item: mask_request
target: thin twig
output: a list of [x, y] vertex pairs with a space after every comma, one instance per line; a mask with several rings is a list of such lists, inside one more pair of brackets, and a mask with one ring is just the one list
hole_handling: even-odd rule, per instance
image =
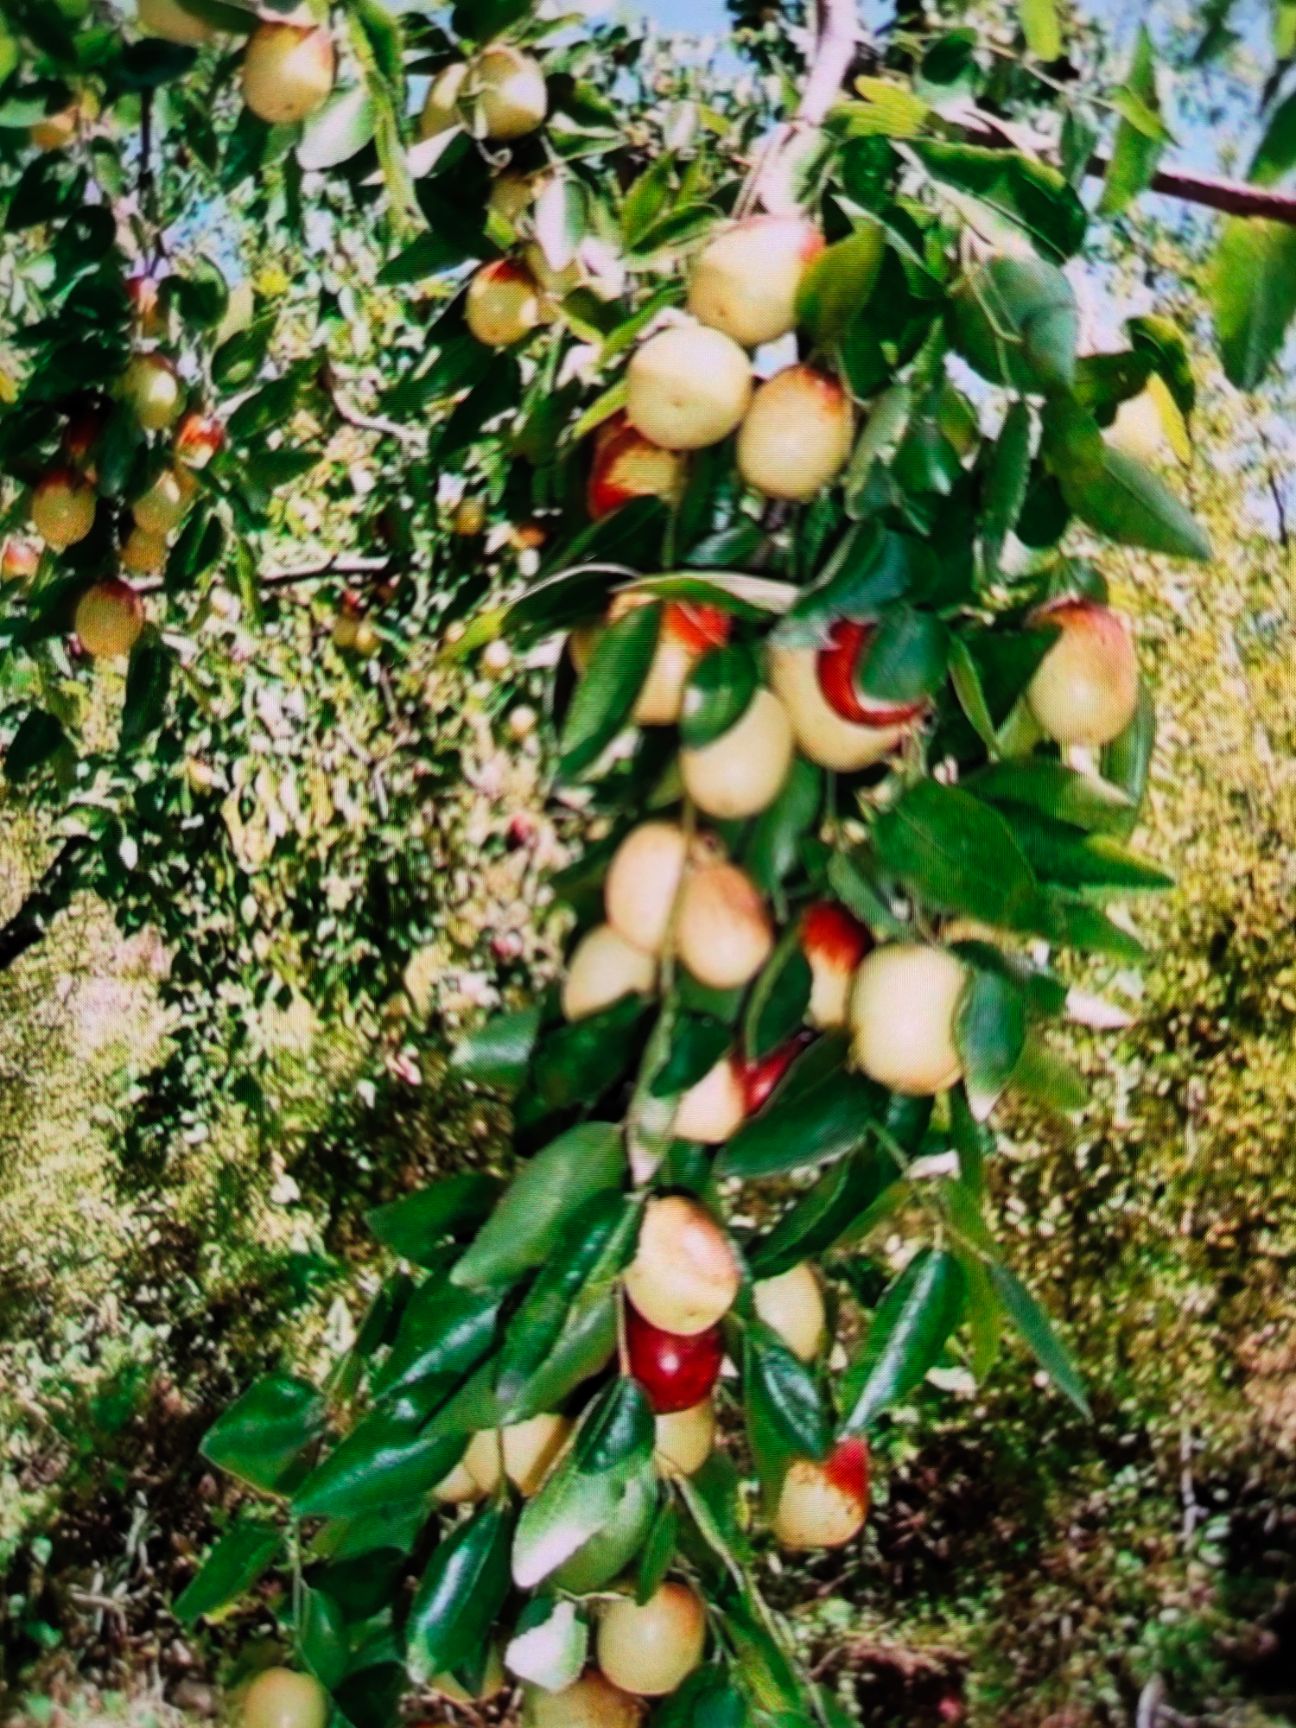
[[[380, 578], [393, 571], [393, 559], [386, 557], [338, 557], [313, 566], [268, 569], [260, 572], [259, 585], [263, 588], [273, 588], [305, 584], [332, 578]], [[146, 594], [161, 591], [165, 585], [165, 577], [157, 576], [136, 581], [132, 585], [137, 593]]]

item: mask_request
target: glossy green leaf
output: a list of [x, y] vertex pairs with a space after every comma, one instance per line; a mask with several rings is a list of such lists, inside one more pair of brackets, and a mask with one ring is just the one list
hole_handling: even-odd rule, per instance
[[704, 746], [722, 735], [741, 719], [757, 689], [759, 677], [755, 660], [749, 648], [736, 644], [719, 648], [703, 655], [685, 686], [680, 721], [680, 736], [684, 745], [691, 748]]
[[1057, 1336], [1048, 1317], [1016, 1275], [1001, 1264], [990, 1267], [991, 1280], [1007, 1314], [1041, 1366], [1053, 1382], [1085, 1417], [1092, 1415], [1079, 1374], [1069, 1353]]
[[634, 608], [602, 632], [576, 691], [563, 728], [561, 743], [561, 771], [568, 776], [578, 775], [593, 764], [626, 724], [651, 666], [661, 622], [661, 607], [651, 605]]
[[1045, 261], [1004, 255], [992, 258], [972, 272], [957, 291], [952, 302], [953, 334], [956, 348], [981, 375], [997, 385], [1010, 384], [1023, 391], [1046, 395], [1069, 390], [1074, 382], [1080, 313], [1070, 284], [1059, 268]]
[[453, 1053], [452, 1066], [464, 1078], [506, 1090], [514, 1090], [523, 1082], [539, 1032], [541, 1013], [537, 1006], [496, 1015], [462, 1040]]
[[1296, 227], [1264, 220], [1232, 216], [1223, 224], [1211, 272], [1210, 291], [1218, 348], [1229, 380], [1242, 390], [1254, 390], [1268, 374], [1280, 354], [1296, 310]]
[[1135, 197], [1150, 184], [1168, 137], [1160, 121], [1154, 46], [1146, 26], [1140, 26], [1131, 64], [1123, 91], [1115, 93], [1122, 116], [1118, 126], [1100, 204], [1101, 213], [1113, 216], [1122, 213]]
[[511, 1516], [501, 1506], [489, 1506], [457, 1526], [435, 1549], [411, 1605], [407, 1634], [407, 1665], [412, 1681], [423, 1685], [434, 1675], [452, 1668], [476, 1652], [487, 1639], [509, 1587], [508, 1556], [511, 1533]]
[[363, 1512], [406, 1501], [430, 1491], [455, 1465], [463, 1448], [460, 1440], [423, 1431], [422, 1419], [380, 1410], [365, 1417], [342, 1439], [307, 1478], [294, 1496], [294, 1510], [301, 1516], [355, 1517]]
[[479, 1172], [461, 1172], [441, 1179], [435, 1184], [374, 1209], [366, 1215], [366, 1224], [376, 1239], [396, 1253], [418, 1265], [439, 1264], [445, 1239], [484, 1221], [501, 1189], [497, 1179]]
[[568, 1131], [533, 1156], [519, 1172], [476, 1239], [455, 1266], [451, 1276], [456, 1284], [472, 1287], [507, 1285], [523, 1272], [543, 1262], [556, 1247], [570, 1218], [595, 1194], [622, 1186], [627, 1171], [620, 1126], [609, 1123], [584, 1123]]
[[202, 1616], [214, 1613], [242, 1595], [255, 1584], [276, 1557], [283, 1543], [283, 1531], [279, 1528], [256, 1519], [242, 1518], [218, 1539], [198, 1572], [176, 1599], [172, 1610], [183, 1625], [192, 1625]]
[[255, 1382], [209, 1429], [202, 1443], [202, 1453], [211, 1463], [255, 1487], [272, 1491], [280, 1488], [292, 1472], [302, 1451], [324, 1432], [327, 1406], [318, 1391], [309, 1383], [286, 1374], [272, 1373]]
[[829, 347], [840, 341], [850, 321], [869, 301], [875, 287], [885, 251], [885, 234], [880, 225], [866, 220], [852, 235], [825, 248], [805, 272], [798, 295], [797, 319], [817, 346]]
[[845, 1434], [862, 1432], [882, 1412], [917, 1387], [937, 1362], [945, 1343], [962, 1315], [966, 1285], [962, 1268], [955, 1256], [942, 1250], [921, 1249], [883, 1295], [872, 1320], [863, 1346], [853, 1359], [843, 1380], [842, 1399], [846, 1414], [842, 1427]]

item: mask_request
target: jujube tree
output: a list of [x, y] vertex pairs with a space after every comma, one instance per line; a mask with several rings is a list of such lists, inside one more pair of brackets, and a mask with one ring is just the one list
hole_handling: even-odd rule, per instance
[[[293, 1577], [284, 1630], [301, 1668], [258, 1675], [243, 1704], [250, 1728], [394, 1721], [407, 1693], [472, 1701], [519, 1684], [536, 1725], [727, 1721], [840, 1720], [757, 1587], [761, 1530], [796, 1552], [851, 1542], [869, 1514], [870, 1437], [942, 1361], [989, 1373], [1006, 1319], [1081, 1411], [1086, 1399], [1061, 1340], [1005, 1260], [986, 1215], [995, 1105], [1009, 1088], [1065, 1112], [1085, 1096], [1048, 1029], [1093, 1013], [1069, 982], [1075, 960], [1137, 962], [1138, 936], [1107, 901], [1165, 885], [1165, 872], [1130, 847], [1155, 741], [1134, 641], [1102, 575], [1104, 541], [1201, 561], [1210, 548], [1128, 408], [1149, 402], [1181, 446], [1194, 408], [1189, 342], [1163, 315], [1130, 318], [1118, 351], [1084, 354], [1073, 273], [1092, 219], [1077, 190], [1095, 165], [1095, 91], [1050, 75], [1065, 47], [1052, 4], [1023, 6], [1020, 20], [904, 22], [883, 49], [859, 41], [851, 6], [817, 5], [796, 118], [781, 122], [728, 89], [711, 104], [660, 101], [623, 26], [570, 32], [515, 0], [456, 6], [450, 26], [364, 0], [281, 13], [203, 0], [156, 0], [139, 18], [171, 51], [125, 36], [70, 89], [38, 90], [30, 198], [49, 159], [134, 93], [209, 68], [245, 102], [215, 154], [260, 163], [293, 150], [292, 196], [315, 174], [391, 222], [390, 283], [437, 283], [424, 353], [386, 395], [384, 427], [431, 417], [429, 460], [460, 494], [438, 552], [523, 503], [539, 577], [446, 635], [452, 653], [532, 651], [555, 662], [551, 714], [558, 776], [581, 791], [590, 843], [553, 885], [573, 916], [563, 979], [473, 1032], [455, 1057], [461, 1078], [511, 1094], [520, 1162], [510, 1180], [463, 1171], [377, 1210], [374, 1234], [400, 1258], [324, 1386], [281, 1372], [256, 1382], [208, 1433], [205, 1454], [256, 1492], [176, 1605], [184, 1620], [215, 1611], [281, 1563]], [[66, 299], [84, 307], [103, 434], [72, 440], [83, 380], [33, 372], [6, 423], [5, 459], [57, 570], [17, 611], [13, 647], [28, 652], [74, 626], [89, 653], [123, 654], [164, 703], [167, 661], [129, 577], [162, 568], [199, 582], [254, 513], [239, 488], [281, 401], [270, 383], [232, 412], [223, 442], [206, 419], [232, 335], [202, 359], [130, 333], [152, 296], [129, 289], [115, 221], [98, 222], [99, 243]], [[1156, 174], [1162, 134], [1147, 38], [1123, 88], [1100, 214], [1117, 214]], [[867, 1311], [841, 1273], [875, 1223], [905, 1206], [911, 1249]], [[163, 275], [157, 305], [219, 332], [227, 298], [202, 276]], [[38, 768], [61, 744], [33, 709], [8, 748]], [[1221, 321], [1227, 360], [1249, 315], [1231, 288]]]

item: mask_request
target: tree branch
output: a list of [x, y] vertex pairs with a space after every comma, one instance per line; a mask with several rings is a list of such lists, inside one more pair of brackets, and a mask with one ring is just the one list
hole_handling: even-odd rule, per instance
[[[1178, 200], [1232, 215], [1266, 220], [1296, 226], [1296, 195], [1267, 187], [1211, 176], [1169, 169], [1156, 171], [1149, 183], [1149, 190]], [[992, 123], [970, 119], [960, 119], [955, 123], [966, 141], [994, 148], [1013, 148], [1015, 140]], [[1088, 161], [1085, 171], [1088, 177], [1102, 179], [1111, 165], [1105, 156], [1096, 153]]]
[[[379, 578], [395, 569], [395, 561], [389, 557], [344, 557], [340, 556], [312, 566], [267, 569], [260, 573], [260, 585], [265, 588], [290, 586], [338, 577], [347, 578], [356, 577]], [[165, 577], [157, 576], [135, 582], [131, 585], [140, 594], [159, 592], [165, 587]]]
[[54, 916], [65, 908], [80, 883], [79, 864], [90, 843], [83, 835], [67, 840], [35, 886], [18, 909], [0, 928], [0, 971], [7, 970], [30, 949], [43, 939]]
[[808, 74], [796, 118], [801, 124], [815, 126], [821, 124], [845, 82], [854, 57], [858, 34], [856, 8], [856, 0], [814, 0], [816, 42], [807, 66]]

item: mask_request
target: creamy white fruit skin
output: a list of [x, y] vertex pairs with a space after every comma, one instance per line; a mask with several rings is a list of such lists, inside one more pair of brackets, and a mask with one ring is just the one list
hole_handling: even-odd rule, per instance
[[827, 1336], [827, 1319], [823, 1294], [817, 1275], [811, 1266], [803, 1262], [772, 1278], [758, 1280], [752, 1287], [757, 1316], [774, 1330], [801, 1360], [811, 1362], [819, 1355]]
[[655, 958], [627, 941], [609, 924], [604, 923], [587, 932], [572, 954], [562, 986], [561, 1005], [564, 1016], [571, 1022], [606, 1009], [626, 995], [648, 995], [656, 985], [657, 967]]
[[795, 749], [791, 722], [783, 705], [771, 691], [760, 688], [734, 726], [704, 745], [680, 749], [680, 771], [686, 793], [704, 813], [718, 819], [742, 819], [766, 809], [780, 793], [793, 764]]
[[744, 347], [755, 348], [790, 333], [795, 326], [797, 296], [808, 265], [823, 247], [823, 237], [813, 225], [801, 217], [761, 216], [737, 223], [709, 243], [699, 257], [691, 279], [688, 309], [700, 322], [719, 330]]
[[642, 1317], [665, 1332], [693, 1336], [708, 1329], [727, 1313], [736, 1298], [740, 1281], [737, 1263], [726, 1235], [700, 1205], [680, 1195], [650, 1198], [645, 1207], [635, 1256], [624, 1275], [625, 1294]]
[[597, 1659], [604, 1676], [625, 1691], [649, 1697], [671, 1694], [701, 1661], [706, 1638], [706, 1617], [702, 1601], [688, 1585], [667, 1581], [641, 1606], [631, 1597], [610, 1602], [601, 1615], [597, 1637]]
[[738, 468], [746, 482], [770, 498], [807, 503], [832, 483], [849, 458], [854, 436], [854, 412], [849, 398], [838, 381], [809, 366], [797, 365], [784, 369], [758, 388], [738, 435]]
[[789, 715], [798, 748], [815, 764], [840, 772], [856, 772], [883, 760], [896, 749], [911, 729], [907, 726], [872, 726], [849, 721], [837, 713], [824, 698], [818, 679], [818, 651], [813, 647], [775, 647], [769, 651], [769, 671], [771, 683]]
[[696, 450], [718, 443], [737, 428], [750, 406], [753, 384], [750, 362], [744, 350], [723, 333], [700, 325], [671, 326], [648, 339], [635, 353], [628, 368], [626, 413], [631, 423], [645, 438], [669, 450]]
[[969, 976], [958, 958], [946, 950], [917, 943], [894, 942], [878, 948], [865, 957], [856, 976], [850, 1007], [853, 1057], [859, 1068], [870, 1078], [893, 1091], [912, 1096], [932, 1096], [954, 1085], [963, 1073], [954, 1033], [956, 1016]]

